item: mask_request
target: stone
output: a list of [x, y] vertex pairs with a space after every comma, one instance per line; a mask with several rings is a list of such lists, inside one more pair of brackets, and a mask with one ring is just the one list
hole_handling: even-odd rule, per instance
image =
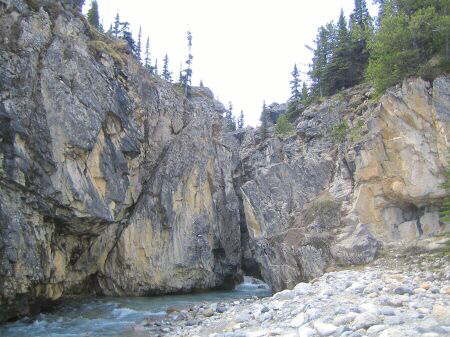
[[239, 315], [235, 317], [235, 322], [240, 323], [248, 322], [252, 320], [253, 320], [253, 318], [251, 314], [247, 313], [240, 313]]
[[289, 300], [295, 297], [295, 292], [294, 292], [291, 290], [284, 290], [280, 292], [279, 292], [274, 295], [274, 298], [278, 300]]
[[301, 313], [296, 316], [296, 317], [291, 320], [290, 325], [291, 327], [296, 328], [300, 327], [301, 326], [305, 323], [307, 322], [307, 318], [305, 313]]
[[202, 315], [206, 317], [210, 317], [214, 316], [215, 313], [213, 309], [211, 308], [206, 309], [205, 311], [203, 311]]
[[370, 336], [375, 336], [381, 332], [381, 331], [385, 330], [388, 326], [381, 324], [377, 324], [379, 325], [374, 325], [368, 328], [367, 330], [367, 334]]
[[337, 327], [332, 324], [320, 322], [314, 322], [314, 327], [317, 331], [317, 333], [321, 336], [329, 336], [336, 332], [337, 328]]
[[440, 322], [445, 325], [450, 325], [450, 308], [447, 306], [437, 304], [433, 306], [432, 313], [433, 317], [434, 317]]
[[399, 234], [399, 238], [402, 240], [409, 241], [413, 241], [417, 239], [420, 235], [419, 231], [417, 227], [417, 221], [408, 221], [397, 225], [398, 230]]
[[316, 333], [317, 332], [313, 329], [307, 326], [303, 326], [298, 329], [298, 337], [314, 337]]
[[313, 293], [314, 291], [312, 285], [309, 283], [298, 283], [293, 289], [296, 295], [308, 295]]
[[406, 287], [401, 286], [403, 287], [398, 287], [394, 289], [394, 293], [400, 295], [409, 294], [407, 295], [412, 295], [413, 293], [413, 292], [410, 288]]
[[352, 329], [357, 330], [362, 329], [366, 329], [374, 325], [380, 324], [383, 320], [378, 316], [370, 312], [364, 312], [355, 317], [354, 321], [351, 324]]

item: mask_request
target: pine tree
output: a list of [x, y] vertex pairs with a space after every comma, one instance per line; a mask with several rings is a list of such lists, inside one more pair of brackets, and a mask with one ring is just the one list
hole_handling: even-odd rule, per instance
[[150, 47], [150, 42], [149, 37], [147, 37], [145, 49], [144, 67], [149, 71], [151, 71], [151, 64]]
[[98, 30], [101, 30], [100, 20], [98, 6], [97, 0], [92, 0], [91, 4], [91, 8], [89, 10], [87, 14], [87, 19], [90, 24]]
[[192, 62], [193, 58], [192, 51], [192, 34], [189, 30], [187, 33], [188, 51], [188, 56], [186, 62], [186, 70], [185, 68], [182, 76], [180, 76], [180, 80], [182, 80], [182, 83], [186, 97], [190, 97], [190, 90], [192, 78]]
[[244, 125], [244, 115], [243, 110], [241, 110], [238, 121], [237, 122], [237, 128], [239, 129], [243, 129]]
[[268, 120], [268, 116], [267, 109], [265, 101], [264, 100], [263, 107], [260, 118], [261, 124], [261, 126], [260, 127], [262, 140], [265, 140], [267, 137]]
[[302, 91], [301, 90], [302, 101], [305, 105], [309, 104], [310, 99], [309, 98], [309, 91], [307, 86], [305, 82], [303, 82]]
[[351, 71], [352, 66], [351, 59], [351, 54], [350, 37], [345, 17], [342, 9], [340, 15], [336, 29], [336, 43], [333, 50], [331, 60], [328, 67], [330, 76], [329, 77], [329, 87], [330, 91], [329, 94], [333, 94], [342, 89], [347, 88], [357, 83], [357, 79], [352, 76]]
[[369, 46], [370, 54], [370, 59], [366, 74], [368, 79], [374, 84], [379, 95], [387, 88], [401, 82], [405, 78], [412, 75], [416, 75], [433, 78], [438, 74], [450, 71], [449, 53], [450, 19], [448, 11], [448, 0], [424, 0], [418, 1], [386, 0], [383, 17], [380, 28], [376, 33]]
[[225, 120], [227, 128], [230, 131], [235, 131], [236, 129], [236, 122], [233, 117], [233, 112], [232, 114], [233, 109], [232, 102], [229, 102], [229, 106], [225, 114]]
[[296, 63], [291, 74], [292, 76], [292, 80], [290, 81], [291, 87], [291, 100], [298, 100], [301, 98], [300, 91], [299, 92], [300, 86], [299, 74]]
[[163, 65], [162, 78], [167, 81], [170, 82], [172, 81], [172, 75], [170, 71], [169, 70], [169, 59], [167, 53], [166, 54], [163, 61]]
[[118, 38], [121, 31], [120, 29], [121, 25], [119, 14], [117, 12], [115, 19], [112, 31], [112, 33], [115, 38]]
[[331, 74], [329, 67], [330, 61], [332, 57], [335, 44], [335, 28], [331, 22], [325, 26], [320, 27], [315, 41], [316, 47], [314, 50], [313, 60], [309, 74], [312, 81], [312, 90], [315, 96], [325, 96], [331, 94], [329, 78]]
[[365, 26], [366, 28], [370, 25], [371, 19], [367, 6], [366, 0], [354, 0], [354, 5], [355, 7], [353, 12], [350, 17], [351, 21], [352, 22], [364, 28]]
[[199, 85], [202, 89], [204, 86], [203, 82], [201, 79]]
[[158, 60], [156, 57], [154, 68], [153, 66], [153, 70], [152, 73], [157, 76], [158, 76]]
[[120, 23], [121, 27], [121, 38], [126, 41], [130, 51], [131, 51], [132, 54], [136, 55], [136, 44], [133, 37], [131, 32], [129, 28], [129, 23], [127, 22], [122, 22], [124, 23]]
[[355, 0], [355, 7], [353, 12], [350, 16], [350, 32], [351, 42], [350, 59], [351, 67], [349, 75], [352, 80], [352, 85], [361, 82], [364, 78], [365, 71], [368, 63], [369, 57], [368, 43], [372, 38], [373, 32], [372, 21], [367, 7], [366, 0]]
[[141, 62], [142, 61], [141, 56], [141, 48], [142, 30], [141, 26], [139, 27], [138, 40], [136, 46], [136, 56], [139, 62]]

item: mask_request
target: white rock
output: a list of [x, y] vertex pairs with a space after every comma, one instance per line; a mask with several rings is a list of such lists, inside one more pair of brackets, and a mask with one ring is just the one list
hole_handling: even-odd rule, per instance
[[354, 320], [357, 315], [356, 313], [352, 312], [350, 312], [350, 313], [342, 315], [338, 315], [334, 318], [333, 323], [334, 324], [338, 326], [344, 325], [348, 324]]
[[291, 327], [296, 328], [300, 327], [301, 326], [305, 323], [307, 322], [307, 318], [305, 313], [301, 313], [296, 316], [296, 317], [291, 320], [290, 325]]
[[335, 325], [321, 322], [315, 322], [314, 325], [314, 327], [317, 331], [320, 336], [329, 336], [336, 332], [337, 328]]
[[277, 293], [273, 295], [273, 298], [279, 300], [289, 300], [294, 298], [295, 297], [295, 293], [293, 291], [289, 290], [284, 290], [282, 291]]
[[378, 325], [374, 325], [368, 328], [367, 330], [367, 334], [370, 335], [375, 335], [386, 329], [388, 327], [385, 325], [380, 324]]
[[379, 337], [406, 337], [417, 336], [415, 335], [411, 335], [411, 331], [406, 331], [402, 330], [399, 328], [388, 328], [380, 333], [378, 336]]
[[301, 337], [314, 337], [316, 335], [316, 331], [310, 327], [304, 326], [305, 327], [300, 327], [298, 330], [298, 336]]
[[322, 311], [320, 309], [316, 308], [311, 308], [306, 311], [306, 314], [309, 320], [314, 320], [321, 316]]
[[296, 295], [306, 295], [314, 293], [312, 285], [309, 283], [300, 283], [296, 285], [293, 290], [294, 291]]
[[380, 317], [374, 314], [369, 312], [364, 312], [366, 313], [359, 314], [355, 319], [351, 325], [351, 328], [355, 330], [363, 329], [367, 329], [371, 326], [379, 324], [382, 321]]
[[372, 303], [364, 303], [359, 306], [360, 311], [363, 312], [367, 312], [375, 314], [377, 314], [379, 313], [379, 309], [378, 306]]

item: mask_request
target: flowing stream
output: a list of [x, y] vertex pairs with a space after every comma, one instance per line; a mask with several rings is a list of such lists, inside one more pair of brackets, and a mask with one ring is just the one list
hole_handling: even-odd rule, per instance
[[0, 326], [0, 336], [5, 337], [114, 337], [122, 336], [135, 337], [143, 335], [133, 330], [134, 326], [146, 318], [154, 316], [163, 318], [167, 308], [172, 307], [182, 308], [194, 304], [202, 302], [219, 302], [252, 297], [253, 296], [263, 297], [272, 295], [268, 285], [256, 283], [254, 279], [245, 276], [244, 282], [231, 291], [213, 291], [204, 293], [184, 295], [176, 295], [153, 297], [92, 298], [67, 300], [64, 304], [56, 308], [53, 312], [39, 314], [34, 320], [26, 319]]

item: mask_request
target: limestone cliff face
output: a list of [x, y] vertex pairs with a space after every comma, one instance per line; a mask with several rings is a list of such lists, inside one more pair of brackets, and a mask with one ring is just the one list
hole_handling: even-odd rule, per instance
[[241, 256], [238, 201], [232, 179], [232, 139], [222, 140], [222, 116], [224, 109], [206, 88], [193, 89], [192, 98], [188, 101], [177, 87], [150, 76], [124, 51], [101, 50], [102, 43], [77, 11], [77, 1], [15, 1], [0, 4], [0, 321], [27, 314], [46, 300], [53, 300], [65, 295], [84, 293], [114, 295], [139, 295], [176, 292], [232, 285], [239, 272]]
[[250, 239], [247, 255], [252, 254], [259, 265], [264, 278], [277, 290], [294, 286], [297, 282], [320, 276], [329, 266], [365, 263], [373, 259], [381, 247], [393, 243], [403, 244], [444, 231], [446, 226], [439, 221], [439, 205], [446, 192], [439, 187], [444, 180], [443, 173], [448, 161], [450, 106], [450, 78], [442, 76], [431, 83], [418, 79], [406, 80], [402, 86], [392, 89], [378, 101], [370, 100], [371, 88], [362, 86], [347, 90], [318, 105], [311, 106], [298, 117], [294, 135], [282, 140], [274, 135], [262, 141], [259, 132], [250, 130], [236, 136], [242, 140], [239, 154], [242, 165], [239, 171], [243, 206]]
[[[48, 301], [75, 294], [126, 295], [151, 295], [232, 286], [242, 273], [260, 274], [276, 290], [291, 287], [299, 281], [314, 278], [331, 266], [366, 262], [374, 258], [381, 247], [394, 242], [409, 242], [445, 230], [438, 216], [439, 204], [445, 192], [440, 187], [448, 157], [450, 94], [450, 78], [443, 77], [429, 83], [419, 79], [409, 80], [377, 101], [370, 99], [370, 88], [362, 86], [348, 90], [304, 111], [295, 123], [295, 133], [286, 139], [271, 134], [265, 141], [253, 128], [229, 134], [222, 128], [224, 108], [206, 88], [194, 88], [190, 100], [186, 99], [178, 87], [151, 76], [141, 67], [118, 41], [111, 41], [91, 29], [79, 12], [80, 0], [0, 0], [0, 322], [30, 314]], [[277, 116], [286, 105], [272, 105], [273, 116]]]

